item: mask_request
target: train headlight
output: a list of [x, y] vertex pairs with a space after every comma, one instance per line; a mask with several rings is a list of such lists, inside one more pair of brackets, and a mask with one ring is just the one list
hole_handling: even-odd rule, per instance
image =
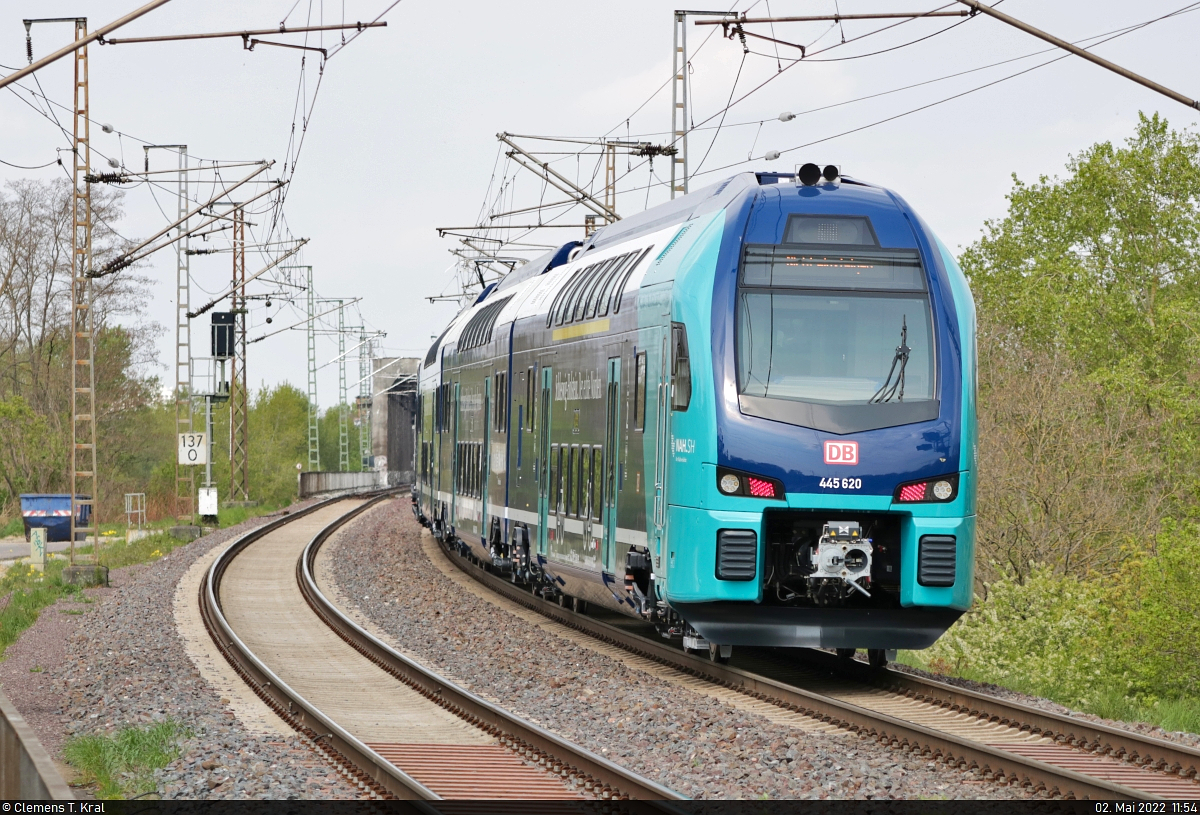
[[736, 475], [730, 474], [726, 474], [719, 480], [719, 486], [722, 492], [728, 494], [734, 494], [738, 493], [741, 486], [740, 480]]
[[938, 480], [933, 486], [933, 494], [940, 500], [944, 501], [949, 499], [953, 493], [953, 486], [948, 480]]

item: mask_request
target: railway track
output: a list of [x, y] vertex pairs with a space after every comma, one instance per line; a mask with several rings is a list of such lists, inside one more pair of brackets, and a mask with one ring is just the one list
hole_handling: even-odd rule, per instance
[[683, 797], [479, 698], [391, 648], [351, 621], [326, 598], [314, 566], [319, 548], [346, 523], [392, 495], [392, 490], [373, 495], [325, 501], [260, 527], [234, 541], [216, 558], [201, 586], [198, 599], [205, 624], [216, 645], [256, 694], [299, 734], [375, 796], [417, 800], [466, 799], [636, 799], [638, 810], [671, 811], [662, 801]]
[[720, 664], [688, 653], [658, 637], [650, 627], [612, 613], [607, 620], [571, 611], [491, 573], [444, 546], [438, 546], [451, 562], [492, 592], [605, 643], [771, 705], [949, 765], [978, 772], [983, 778], [1072, 799], [1200, 799], [1200, 750], [1143, 735], [1042, 710], [894, 670], [877, 671], [820, 651], [808, 651], [800, 661], [794, 652], [777, 649], [736, 649], [732, 664]]

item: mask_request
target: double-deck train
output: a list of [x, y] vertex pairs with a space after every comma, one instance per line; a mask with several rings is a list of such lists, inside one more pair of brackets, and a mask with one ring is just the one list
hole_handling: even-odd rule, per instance
[[905, 200], [888, 190], [809, 164], [797, 174], [744, 173], [609, 225], [516, 269], [459, 314], [429, 349], [420, 370], [413, 507], [419, 520], [461, 553], [562, 604], [603, 606], [645, 619], [686, 646], [724, 662], [735, 645], [866, 649], [872, 665], [885, 664], [893, 648], [927, 648], [968, 608], [972, 595], [975, 525], [975, 312], [968, 284], [952, 256]]

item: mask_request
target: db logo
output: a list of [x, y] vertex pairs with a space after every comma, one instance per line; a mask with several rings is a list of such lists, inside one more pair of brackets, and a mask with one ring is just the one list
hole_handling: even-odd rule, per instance
[[858, 442], [824, 441], [824, 460], [825, 464], [858, 465]]

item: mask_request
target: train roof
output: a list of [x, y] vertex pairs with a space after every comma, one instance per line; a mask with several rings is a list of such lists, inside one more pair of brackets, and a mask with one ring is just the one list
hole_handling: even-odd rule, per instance
[[[486, 288], [471, 305], [459, 312], [428, 351], [422, 368], [427, 369], [440, 359], [443, 347], [457, 344], [473, 318], [489, 307], [488, 319], [497, 327], [530, 313], [530, 305], [536, 310], [545, 298], [534, 298], [538, 302], [526, 304], [531, 293], [543, 287], [533, 284], [538, 278], [559, 267], [570, 265], [586, 256], [589, 263], [610, 253], [604, 250], [620, 244], [627, 244], [706, 214], [726, 208], [749, 190], [761, 190], [768, 197], [777, 199], [793, 190], [801, 197], [822, 199], [821, 208], [881, 215], [886, 211], [893, 216], [909, 208], [902, 198], [885, 188], [845, 176], [840, 177], [837, 184], [823, 183], [811, 187], [793, 182], [796, 174], [744, 172], [600, 228], [585, 241], [571, 241], [516, 268], [497, 283]], [[910, 234], [905, 244], [913, 241]]]

